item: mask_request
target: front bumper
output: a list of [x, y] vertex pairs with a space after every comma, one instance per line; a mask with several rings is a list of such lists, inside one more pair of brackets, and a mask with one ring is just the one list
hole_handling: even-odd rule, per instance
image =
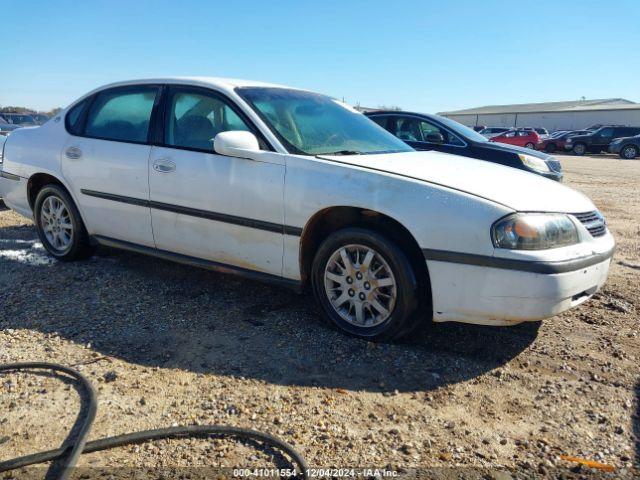
[[482, 258], [449, 258], [425, 253], [433, 297], [433, 320], [437, 322], [453, 321], [476, 324], [501, 326], [512, 325], [527, 321], [535, 321], [554, 316], [586, 301], [603, 286], [607, 278], [613, 252], [613, 238], [608, 234], [597, 242], [599, 251], [593, 251], [591, 255], [560, 261], [538, 261], [530, 262], [497, 258], [487, 266]]
[[534, 171], [533, 172], [538, 174], [546, 178], [560, 182], [562, 182], [563, 178], [563, 173], [561, 172], [556, 171], [552, 170], [553, 171], [542, 173]]

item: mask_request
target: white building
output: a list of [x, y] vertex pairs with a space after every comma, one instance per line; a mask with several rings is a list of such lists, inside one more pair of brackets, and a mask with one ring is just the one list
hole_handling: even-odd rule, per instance
[[470, 127], [480, 125], [510, 127], [542, 127], [550, 131], [561, 130], [582, 129], [595, 124], [612, 124], [630, 126], [640, 126], [640, 104], [622, 98], [585, 100], [558, 102], [489, 106], [455, 111], [438, 113]]

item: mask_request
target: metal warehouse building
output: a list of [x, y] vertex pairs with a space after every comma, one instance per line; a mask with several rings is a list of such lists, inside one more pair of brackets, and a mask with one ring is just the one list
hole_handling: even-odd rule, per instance
[[479, 125], [507, 127], [541, 127], [551, 131], [559, 130], [582, 129], [595, 124], [616, 124], [630, 126], [640, 126], [640, 104], [621, 98], [585, 100], [541, 103], [489, 106], [441, 113], [439, 114], [471, 127]]

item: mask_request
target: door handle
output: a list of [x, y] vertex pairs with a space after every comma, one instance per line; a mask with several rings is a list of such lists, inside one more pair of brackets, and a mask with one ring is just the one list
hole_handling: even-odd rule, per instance
[[169, 173], [175, 171], [176, 167], [175, 163], [167, 159], [158, 159], [153, 164], [153, 169], [160, 173]]
[[82, 156], [82, 152], [80, 148], [75, 146], [70, 146], [72, 147], [68, 147], [65, 151], [65, 156], [69, 159], [76, 160], [81, 158]]

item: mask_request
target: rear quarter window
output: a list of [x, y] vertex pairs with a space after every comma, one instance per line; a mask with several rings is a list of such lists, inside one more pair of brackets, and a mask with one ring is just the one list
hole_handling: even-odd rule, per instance
[[87, 98], [76, 105], [70, 109], [66, 116], [65, 121], [66, 128], [68, 132], [74, 135], [81, 135], [82, 131], [82, 121], [84, 112], [86, 108], [90, 101], [90, 98]]

